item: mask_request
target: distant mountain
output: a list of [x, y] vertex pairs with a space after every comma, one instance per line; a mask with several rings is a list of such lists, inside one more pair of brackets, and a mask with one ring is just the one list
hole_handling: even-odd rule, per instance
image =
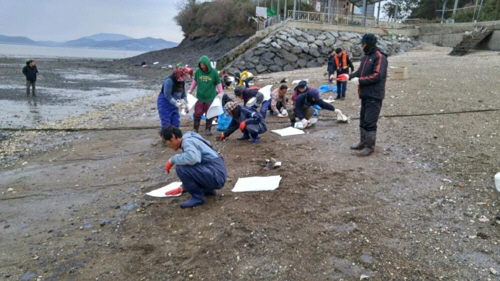
[[51, 41], [35, 41], [25, 37], [16, 37], [0, 35], [0, 43], [7, 44], [36, 45], [34, 46], [62, 47], [86, 48], [107, 49], [123, 50], [144, 51], [152, 51], [175, 47], [178, 46], [178, 43], [149, 37], [137, 39], [132, 38], [125, 35], [101, 33], [95, 35], [83, 37], [81, 38], [60, 43]]
[[26, 37], [17, 36], [17, 37], [8, 36], [0, 35], [0, 43], [16, 44], [29, 45], [35, 45], [36, 43], [37, 42]]
[[100, 33], [98, 34], [97, 34], [80, 38], [81, 39], [89, 39], [97, 41], [114, 41], [127, 40], [134, 39], [134, 38], [124, 35], [120, 34], [106, 33]]

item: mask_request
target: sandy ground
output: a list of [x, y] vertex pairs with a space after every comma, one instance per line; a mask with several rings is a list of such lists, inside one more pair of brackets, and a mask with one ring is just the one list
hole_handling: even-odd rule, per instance
[[[474, 52], [460, 58], [446, 56], [450, 49], [426, 46], [422, 49], [388, 59], [391, 66], [408, 65], [410, 80], [389, 80], [379, 128], [376, 156], [365, 159], [356, 158], [347, 147], [357, 141], [359, 101], [354, 87], [349, 88], [346, 100], [333, 104], [353, 118], [351, 124], [338, 124], [331, 113], [322, 111], [319, 123], [305, 135], [283, 138], [268, 132], [257, 146], [236, 141], [237, 133], [224, 142], [214, 142], [214, 146], [225, 158], [228, 168], [229, 181], [217, 196], [208, 199], [206, 204], [191, 210], [182, 210], [177, 205], [189, 195], [171, 199], [153, 199], [143, 195], [148, 191], [176, 180], [175, 174], [165, 175], [164, 163], [175, 152], [159, 144], [156, 129], [134, 130], [67, 132], [74, 140], [42, 154], [26, 156], [0, 171], [0, 230], [0, 276], [7, 280], [194, 280], [500, 280], [500, 223], [494, 218], [499, 212], [499, 193], [494, 189], [493, 177], [499, 170], [499, 144], [500, 112], [483, 110], [500, 109], [498, 52]], [[102, 127], [153, 127], [158, 125], [154, 94], [132, 102], [110, 106], [108, 110], [59, 123], [53, 126]], [[280, 188], [272, 192], [238, 194], [230, 192], [239, 177], [280, 174], [283, 178]], [[309, 77], [311, 87], [325, 84], [324, 68], [268, 75], [256, 83], [261, 86], [285, 77], [290, 80]], [[270, 156], [283, 162], [283, 168], [266, 172], [261, 165]], [[286, 127], [283, 119], [268, 117], [270, 129]], [[190, 120], [183, 120], [184, 131], [191, 126]]]

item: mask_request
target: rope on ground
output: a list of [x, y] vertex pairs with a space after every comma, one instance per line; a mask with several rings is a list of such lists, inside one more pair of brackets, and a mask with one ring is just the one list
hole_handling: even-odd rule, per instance
[[[45, 132], [43, 131], [54, 132], [74, 132], [97, 131], [114, 131], [137, 130], [158, 130], [160, 126], [143, 126], [139, 127], [121, 127], [99, 128], [32, 128], [16, 128], [8, 127], [0, 128], [0, 131], [20, 131], [25, 132], [34, 131]], [[495, 112], [500, 111], [500, 109], [496, 108], [490, 109], [469, 110], [459, 111], [444, 112], [430, 113], [404, 114], [382, 115], [381, 118], [405, 118], [412, 117], [435, 116], [444, 115], [465, 114], [476, 113]], [[285, 124], [289, 123], [288, 119], [287, 121], [277, 121], [265, 122], [268, 124]], [[319, 118], [320, 121], [334, 121], [338, 119], [332, 117], [330, 118]], [[180, 128], [191, 128], [191, 126], [180, 126]], [[359, 120], [359, 117], [354, 117], [350, 120]]]

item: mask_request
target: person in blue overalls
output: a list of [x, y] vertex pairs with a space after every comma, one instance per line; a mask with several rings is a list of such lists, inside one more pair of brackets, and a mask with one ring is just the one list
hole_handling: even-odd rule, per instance
[[183, 108], [187, 110], [187, 97], [185, 87], [185, 81], [191, 78], [193, 71], [194, 70], [182, 67], [174, 70], [172, 75], [166, 78], [163, 82], [162, 88], [157, 101], [157, 106], [161, 123], [161, 129], [165, 128], [170, 125], [176, 127], [180, 127], [180, 121], [179, 108]]

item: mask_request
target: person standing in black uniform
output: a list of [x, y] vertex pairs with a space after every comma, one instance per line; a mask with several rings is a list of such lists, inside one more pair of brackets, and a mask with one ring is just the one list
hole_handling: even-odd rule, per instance
[[362, 59], [358, 70], [350, 75], [344, 74], [353, 84], [358, 85], [358, 93], [361, 100], [360, 123], [360, 142], [356, 145], [350, 147], [354, 150], [363, 150], [356, 155], [361, 157], [373, 155], [376, 141], [377, 123], [381, 109], [383, 100], [385, 96], [385, 89], [388, 63], [387, 59], [387, 55], [377, 48], [377, 38], [372, 34], [365, 34], [361, 41], [362, 47], [365, 55]]

